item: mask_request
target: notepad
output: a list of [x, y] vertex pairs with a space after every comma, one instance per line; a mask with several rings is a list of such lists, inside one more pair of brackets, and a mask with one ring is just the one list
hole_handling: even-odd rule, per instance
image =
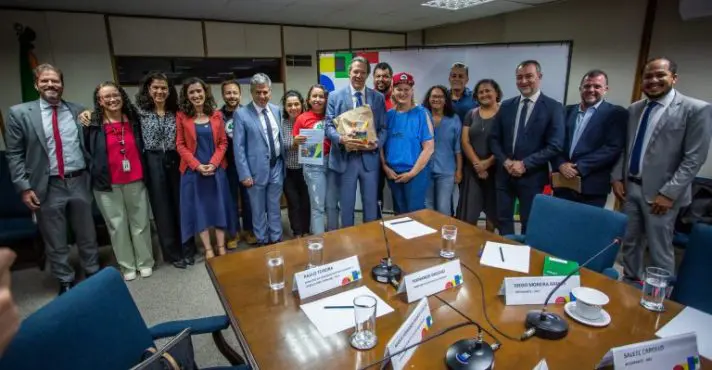
[[663, 338], [681, 334], [693, 332], [696, 333], [699, 354], [708, 358], [712, 358], [712, 331], [709, 330], [712, 328], [712, 315], [700, 311], [691, 307], [685, 307], [682, 311], [656, 333], [656, 336]]
[[406, 239], [411, 239], [430, 234], [435, 233], [436, 230], [408, 217], [403, 217], [383, 222], [385, 227], [391, 230]]
[[376, 312], [377, 317], [385, 315], [394, 311], [386, 302], [379, 298], [376, 294], [366, 287], [362, 286], [342, 293], [331, 296], [309, 303], [300, 306], [301, 309], [316, 327], [321, 335], [325, 337], [354, 327], [355, 323], [354, 313], [353, 309], [325, 309], [326, 306], [352, 306], [355, 297], [365, 295], [374, 297], [377, 301]]
[[524, 273], [529, 273], [530, 251], [530, 246], [512, 245], [488, 241], [485, 245], [480, 262], [479, 264]]

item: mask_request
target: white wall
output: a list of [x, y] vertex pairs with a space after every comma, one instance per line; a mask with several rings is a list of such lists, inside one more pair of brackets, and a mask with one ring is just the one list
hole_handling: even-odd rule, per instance
[[[576, 0], [568, 1], [442, 27], [425, 30], [425, 43], [430, 45], [448, 43], [553, 41], [560, 40], [573, 40], [573, 49], [567, 98], [568, 103], [577, 102], [580, 98], [577, 90], [580, 78], [587, 70], [594, 68], [604, 69], [609, 75], [610, 88], [609, 100], [619, 104], [626, 104], [630, 102], [644, 18], [646, 0], [600, 0], [596, 1]], [[543, 73], [545, 79], [547, 66], [543, 65]], [[523, 54], [522, 59], [528, 58]], [[513, 73], [516, 66], [512, 66]]]

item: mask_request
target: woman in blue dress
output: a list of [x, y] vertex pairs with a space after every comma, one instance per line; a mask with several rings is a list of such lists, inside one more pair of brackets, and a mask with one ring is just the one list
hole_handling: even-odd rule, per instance
[[180, 96], [180, 110], [176, 117], [176, 148], [181, 158], [180, 167], [181, 174], [180, 205], [182, 240], [186, 241], [198, 233], [204, 245], [206, 259], [214, 257], [215, 252], [211, 243], [210, 230], [215, 229], [218, 255], [225, 255], [226, 231], [230, 237], [235, 234], [235, 216], [226, 172], [227, 162], [225, 156], [227, 149], [227, 138], [221, 112], [216, 109], [216, 104], [209, 87], [199, 78], [189, 78], [184, 82]]
[[398, 73], [393, 78], [393, 91], [392, 96], [395, 100], [397, 106], [387, 112], [386, 120], [387, 138], [382, 148], [381, 155], [383, 168], [386, 175], [393, 198], [394, 212], [403, 213], [417, 211], [425, 208], [426, 193], [431, 179], [428, 163], [434, 150], [433, 130], [430, 116], [427, 110], [421, 106], [416, 106], [413, 97], [414, 78], [409, 73]]
[[462, 176], [461, 136], [462, 126], [460, 119], [454, 110], [450, 96], [445, 87], [440, 85], [429, 88], [422, 105], [430, 112], [434, 129], [435, 149], [430, 162], [432, 179], [426, 197], [426, 206], [448, 216], [453, 215], [453, 201], [452, 196], [455, 186], [460, 183]]

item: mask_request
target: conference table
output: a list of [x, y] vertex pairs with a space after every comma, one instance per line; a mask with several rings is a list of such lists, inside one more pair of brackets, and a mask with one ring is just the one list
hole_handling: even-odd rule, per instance
[[[307, 260], [306, 239], [296, 239], [265, 247], [246, 250], [211, 259], [207, 264], [209, 273], [248, 362], [254, 369], [359, 369], [383, 358], [386, 344], [407, 317], [416, 303], [408, 304], [404, 295], [397, 295], [393, 286], [374, 282], [369, 272], [386, 254], [384, 237], [380, 222], [371, 222], [323, 234], [325, 263], [357, 255], [364, 277], [360, 280], [303, 301], [291, 290], [294, 273], [304, 270]], [[481, 289], [476, 279], [468, 270], [463, 269], [464, 284], [436, 294], [499, 338], [501, 346], [495, 353], [495, 369], [532, 369], [542, 359], [546, 359], [549, 369], [593, 369], [611, 348], [656, 338], [654, 333], [685, 307], [675, 302], [666, 301], [666, 311], [662, 313], [649, 312], [639, 305], [641, 294], [639, 290], [587, 269], [581, 270], [581, 285], [601, 290], [609, 296], [610, 302], [605, 308], [613, 318], [611, 324], [603, 328], [586, 327], [567, 316], [562, 305], [550, 304], [548, 310], [560, 314], [569, 324], [569, 334], [561, 340], [546, 340], [534, 337], [522, 342], [509, 340], [494, 332], [484, 318]], [[458, 227], [456, 253], [461, 262], [479, 273], [484, 283], [484, 295], [487, 312], [492, 322], [509, 336], [518, 337], [525, 331], [524, 320], [527, 312], [540, 306], [506, 306], [498, 292], [504, 277], [541, 275], [545, 253], [532, 249], [529, 275], [479, 264], [480, 246], [487, 241], [511, 242], [497, 235], [430, 210], [425, 210], [405, 215], [439, 231], [419, 238], [407, 240], [390, 230], [386, 231], [394, 260], [407, 274], [448, 261], [437, 257], [441, 246], [440, 227], [448, 223]], [[323, 338], [301, 309], [299, 305], [361, 286], [366, 286], [392, 307], [394, 312], [377, 318], [376, 327], [378, 342], [375, 348], [365, 351], [354, 350], [349, 343], [350, 329]], [[475, 337], [477, 332], [474, 326], [466, 326], [447, 333], [419, 346], [405, 367], [417, 369], [445, 369], [444, 357], [448, 347], [458, 340]], [[433, 295], [428, 300], [433, 322], [430, 333], [468, 321]], [[275, 249], [281, 251], [285, 259], [286, 289], [275, 291], [269, 288], [265, 253]], [[702, 358], [703, 367], [711, 367], [712, 361]], [[485, 334], [485, 340], [493, 345], [495, 339]]]

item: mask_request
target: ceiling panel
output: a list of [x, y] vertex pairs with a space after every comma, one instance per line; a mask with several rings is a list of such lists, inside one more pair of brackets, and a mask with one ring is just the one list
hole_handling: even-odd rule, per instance
[[72, 10], [119, 14], [142, 15], [202, 19], [212, 19], [232, 21], [278, 23], [398, 31], [409, 31], [484, 17], [539, 5], [553, 0], [496, 0], [469, 8], [453, 11], [424, 7], [419, 5], [426, 0], [149, 0], [91, 0], [71, 0], [53, 1], [49, 7], [47, 0], [0, 0], [0, 6], [9, 6], [40, 9]]

